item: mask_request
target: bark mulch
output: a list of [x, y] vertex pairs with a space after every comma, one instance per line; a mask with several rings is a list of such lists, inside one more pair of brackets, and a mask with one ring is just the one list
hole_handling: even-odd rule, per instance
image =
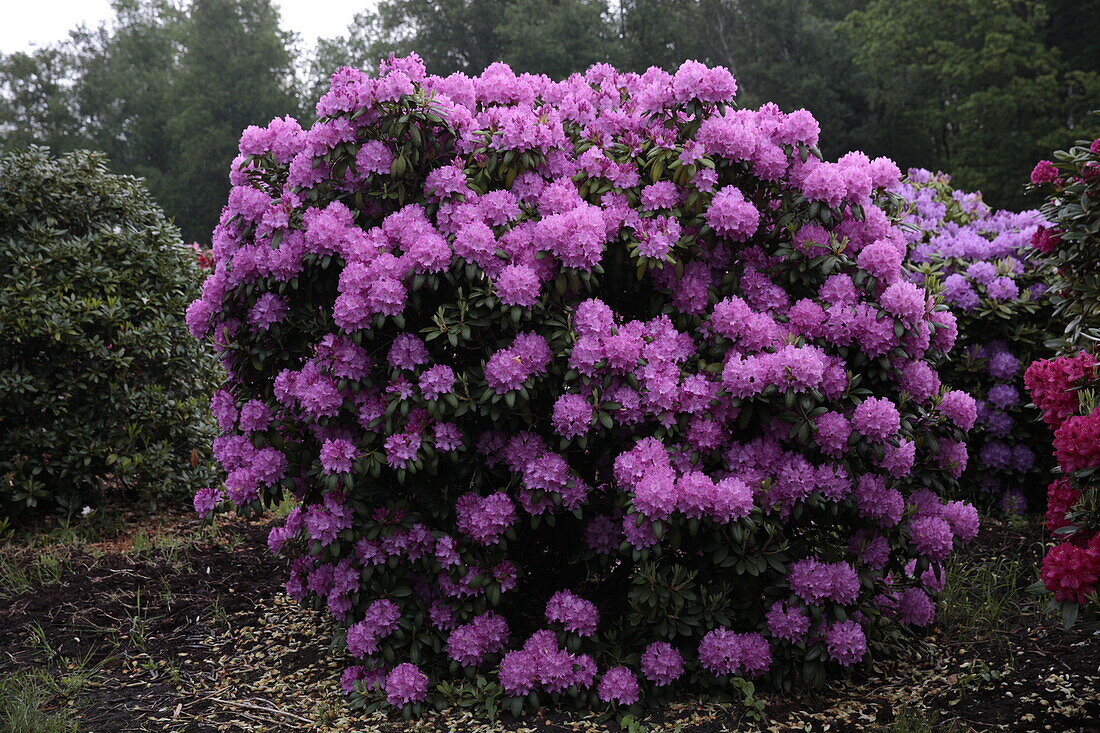
[[[138, 521], [110, 539], [65, 547], [59, 582], [47, 582], [0, 603], [0, 676], [47, 665], [58, 676], [78, 668], [95, 672], [74, 700], [53, 700], [50, 705], [70, 710], [81, 730], [94, 731], [524, 731], [601, 731], [615, 728], [599, 717], [547, 710], [517, 721], [507, 717], [493, 724], [460, 707], [410, 722], [380, 713], [369, 715], [348, 710], [339, 687], [340, 664], [329, 649], [334, 628], [324, 613], [301, 607], [281, 593], [287, 567], [266, 551], [266, 525], [225, 520], [212, 531], [187, 516]], [[764, 721], [747, 720], [743, 708], [688, 699], [657, 711], [636, 730], [709, 732], [742, 730], [791, 731], [1039, 731], [1100, 733], [1100, 635], [1066, 630], [1026, 592], [1042, 543], [1038, 525], [989, 523], [961, 562], [986, 574], [969, 575], [956, 629], [934, 629], [914, 643], [904, 662], [884, 662], [808, 696], [768, 695]], [[8, 562], [31, 564], [42, 550], [10, 545], [2, 550]], [[1010, 577], [1001, 571], [1005, 557], [1016, 558], [1025, 572]], [[1003, 606], [989, 625], [980, 618], [990, 604]]]

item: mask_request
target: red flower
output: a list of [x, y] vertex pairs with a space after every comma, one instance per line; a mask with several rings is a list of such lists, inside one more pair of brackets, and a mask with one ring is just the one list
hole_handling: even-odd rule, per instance
[[1030, 179], [1032, 183], [1038, 185], [1055, 181], [1058, 177], [1058, 169], [1050, 160], [1041, 160], [1036, 165], [1031, 173]]
[[1039, 227], [1032, 236], [1031, 243], [1032, 246], [1045, 254], [1049, 254], [1053, 252], [1061, 241], [1061, 232], [1053, 228]]
[[1069, 543], [1062, 543], [1050, 549], [1042, 564], [1041, 577], [1046, 589], [1054, 593], [1056, 601], [1083, 603], [1088, 595], [1094, 592], [1097, 581], [1100, 576], [1100, 555]]
[[197, 263], [202, 270], [209, 270], [213, 269], [214, 265], [213, 253], [211, 249], [204, 249], [199, 243], [192, 243], [188, 245], [195, 253]]
[[1089, 415], [1068, 417], [1056, 431], [1054, 437], [1054, 446], [1057, 460], [1064, 471], [1068, 473], [1100, 465], [1100, 409], [1094, 409]]
[[1071, 484], [1068, 479], [1060, 478], [1051, 483], [1048, 487], [1046, 522], [1047, 528], [1052, 534], [1062, 527], [1070, 525], [1065, 515], [1076, 504], [1080, 497], [1081, 492]]
[[1100, 138], [1098, 138], [1092, 142], [1090, 146], [1090, 152], [1094, 155], [1100, 155]]
[[1075, 357], [1061, 357], [1051, 360], [1040, 360], [1032, 363], [1025, 372], [1024, 381], [1034, 403], [1042, 412], [1044, 421], [1055, 430], [1069, 417], [1077, 412], [1079, 408], [1078, 394], [1070, 390], [1095, 373], [1096, 360], [1093, 355], [1082, 351]]

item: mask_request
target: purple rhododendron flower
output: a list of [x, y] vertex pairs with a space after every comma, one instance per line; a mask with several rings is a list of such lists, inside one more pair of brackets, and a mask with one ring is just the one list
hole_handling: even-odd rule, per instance
[[345, 439], [333, 439], [325, 442], [321, 450], [320, 457], [324, 472], [328, 474], [347, 473], [351, 471], [352, 464], [357, 454], [355, 446], [349, 441]]
[[567, 630], [572, 631], [582, 636], [590, 636], [595, 633], [599, 617], [596, 605], [567, 591], [560, 591], [552, 596], [546, 607], [546, 617], [549, 621], [561, 623]]
[[508, 626], [505, 620], [492, 612], [487, 612], [474, 618], [470, 623], [455, 628], [450, 634], [447, 641], [448, 656], [463, 665], [479, 665], [488, 655], [498, 652], [508, 639]]
[[615, 702], [622, 705], [631, 705], [639, 700], [639, 688], [637, 680], [633, 672], [624, 667], [614, 667], [605, 672], [597, 688], [597, 693], [603, 702]]
[[427, 696], [428, 677], [415, 665], [408, 663], [401, 663], [394, 667], [392, 671], [387, 675], [384, 685], [387, 702], [396, 707], [424, 700]]
[[567, 438], [575, 437], [584, 434], [588, 429], [593, 417], [593, 408], [582, 395], [566, 394], [558, 398], [554, 406], [552, 420], [554, 426], [558, 433]]
[[667, 642], [653, 642], [646, 649], [641, 658], [641, 669], [646, 678], [658, 686], [668, 685], [680, 677], [684, 671], [684, 660], [681, 654]]
[[193, 503], [196, 513], [205, 518], [211, 516], [218, 503], [224, 499], [223, 493], [218, 488], [204, 488], [196, 492]]
[[809, 629], [810, 621], [806, 613], [796, 606], [788, 606], [781, 602], [775, 602], [767, 613], [766, 618], [769, 631], [774, 637], [792, 642], [798, 642], [803, 638]]
[[824, 600], [831, 600], [837, 603], [850, 604], [854, 602], [859, 592], [859, 579], [855, 570], [847, 562], [823, 563], [813, 558], [805, 558], [791, 565], [789, 576], [789, 580], [792, 591], [806, 602], [812, 604], [818, 603]]
[[716, 674], [733, 674], [749, 676], [755, 676], [768, 670], [773, 662], [769, 643], [758, 633], [739, 634], [720, 627], [709, 632], [703, 638], [699, 647], [699, 662], [707, 669]]
[[432, 400], [452, 391], [456, 378], [453, 369], [445, 365], [436, 365], [424, 371], [419, 380], [419, 386], [425, 398]]
[[855, 429], [867, 438], [880, 442], [885, 440], [897, 432], [900, 427], [900, 416], [895, 405], [888, 398], [876, 398], [872, 397], [862, 402], [855, 410], [852, 417], [852, 424]]
[[828, 625], [824, 635], [827, 649], [830, 657], [846, 667], [853, 665], [862, 659], [867, 650], [866, 637], [860, 624], [852, 620], [834, 622]]

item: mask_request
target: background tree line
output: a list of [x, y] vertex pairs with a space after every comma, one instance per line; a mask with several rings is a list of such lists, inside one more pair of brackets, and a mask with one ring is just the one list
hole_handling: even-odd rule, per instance
[[79, 28], [64, 43], [0, 57], [0, 147], [19, 147], [35, 141], [61, 151], [84, 147], [106, 151], [116, 170], [141, 175], [189, 239], [207, 239], [228, 192], [227, 170], [241, 129], [287, 113], [309, 122], [313, 104], [334, 69], [344, 64], [373, 69], [381, 56], [417, 51], [433, 73], [476, 73], [498, 59], [518, 70], [560, 78], [601, 61], [639, 72], [653, 65], [672, 68], [688, 57], [732, 68], [746, 106], [773, 100], [785, 109], [809, 108], [822, 123], [825, 154], [835, 156], [856, 149], [951, 173], [960, 187], [983, 190], [989, 203], [1010, 208], [1037, 204], [1024, 199], [1022, 184], [1033, 162], [1071, 138], [1098, 133], [1086, 112], [1100, 106], [1100, 0], [389, 0], [367, 3], [343, 36], [324, 40], [307, 52], [296, 35], [282, 27], [270, 0], [115, 0], [115, 19], [95, 29]]

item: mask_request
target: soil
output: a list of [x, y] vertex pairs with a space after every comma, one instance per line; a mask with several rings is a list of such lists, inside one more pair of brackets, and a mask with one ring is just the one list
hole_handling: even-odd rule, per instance
[[[266, 550], [267, 525], [224, 520], [211, 532], [190, 516], [133, 520], [112, 537], [58, 548], [22, 547], [17, 543], [1, 548], [6, 559], [29, 568], [40, 552], [63, 553], [60, 577], [0, 603], [0, 675], [46, 667], [57, 676], [92, 670], [91, 679], [72, 699], [52, 699], [47, 707], [68, 710], [83, 731], [404, 731], [600, 731], [615, 727], [600, 718], [550, 710], [521, 719], [490, 723], [464, 708], [455, 708], [409, 723], [391, 715], [348, 710], [339, 688], [340, 664], [329, 648], [333, 626], [323, 613], [303, 608], [281, 593], [287, 567]], [[1100, 635], [1068, 630], [1025, 591], [1032, 578], [1025, 575], [1002, 592], [1014, 597], [1013, 610], [999, 627], [975, 634], [935, 629], [914, 642], [904, 662], [883, 662], [802, 698], [767, 693], [764, 721], [750, 721], [740, 706], [686, 700], [654, 712], [642, 730], [703, 732], [743, 730], [794, 731], [1100, 731]], [[995, 523], [986, 526], [966, 555], [966, 563], [990, 563], [1012, 552], [1033, 563], [1043, 550], [1038, 525]]]
[[[204, 647], [198, 642], [216, 628], [221, 616], [246, 617], [255, 613], [257, 604], [273, 597], [285, 582], [286, 567], [263, 549], [268, 531], [262, 525], [224, 524], [211, 539], [203, 539], [198, 521], [185, 517], [147, 518], [126, 527], [121, 535], [72, 547], [11, 550], [9, 559], [30, 564], [36, 552], [63, 553], [63, 574], [58, 583], [46, 583], [0, 606], [0, 675], [47, 665], [59, 675], [79, 669], [96, 671], [91, 681], [76, 700], [57, 700], [57, 705], [77, 708], [81, 731], [146, 731], [146, 717], [179, 697], [180, 682], [203, 666]], [[158, 538], [149, 549], [134, 549], [136, 536]], [[200, 726], [190, 730], [216, 730]]]

